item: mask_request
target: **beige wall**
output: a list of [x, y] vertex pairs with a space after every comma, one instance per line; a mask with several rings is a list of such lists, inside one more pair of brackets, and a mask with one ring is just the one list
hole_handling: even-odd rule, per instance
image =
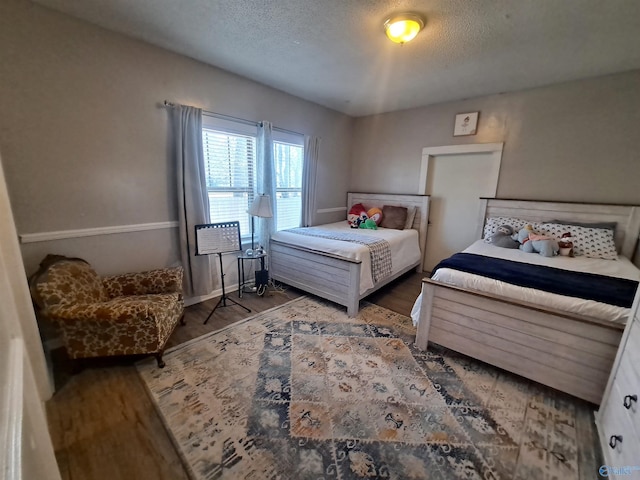
[[[514, 93], [490, 96], [356, 119], [352, 164], [351, 189], [357, 191], [380, 191], [394, 193], [416, 193], [418, 188], [422, 148], [467, 143], [505, 142], [497, 196], [507, 198], [640, 204], [640, 71], [628, 73], [562, 84]], [[477, 136], [452, 137], [455, 113], [480, 111]]]
[[[168, 113], [157, 104], [166, 99], [253, 120], [269, 119], [277, 126], [322, 137], [316, 208], [343, 207], [346, 191], [417, 192], [422, 147], [477, 142], [506, 142], [497, 196], [510, 198], [640, 203], [639, 174], [640, 72], [635, 72], [355, 119], [187, 58], [105, 30], [21, 0], [4, 0], [0, 5], [0, 142], [18, 233], [30, 233], [168, 221], [175, 220], [174, 175], [168, 152], [170, 142]], [[175, 228], [23, 245], [22, 251], [27, 271], [32, 272], [46, 252], [86, 257], [103, 274], [170, 264], [178, 260]], [[452, 137], [454, 114], [468, 111], [481, 111], [477, 136]], [[343, 218], [343, 212], [316, 215], [316, 224]]]
[[[195, 61], [20, 0], [3, 0], [0, 5], [0, 149], [3, 155], [8, 186], [18, 234], [171, 221], [177, 219], [174, 186], [174, 172], [168, 152], [170, 142], [168, 112], [157, 105], [165, 99], [252, 120], [269, 120], [279, 127], [322, 137], [317, 182], [317, 209], [344, 206], [349, 179], [345, 166], [349, 161], [353, 118]], [[129, 233], [23, 245], [22, 251], [27, 271], [32, 272], [46, 253], [58, 253], [84, 257], [101, 273], [112, 273], [173, 264], [178, 258], [176, 228], [149, 232]], [[335, 221], [335, 214], [318, 214], [316, 221]]]

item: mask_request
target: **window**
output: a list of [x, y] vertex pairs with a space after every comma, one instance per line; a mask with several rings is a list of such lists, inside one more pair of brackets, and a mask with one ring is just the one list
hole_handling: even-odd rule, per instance
[[[210, 207], [211, 222], [239, 221], [242, 235], [245, 239], [251, 236], [251, 221], [247, 211], [253, 201], [255, 184], [256, 132], [254, 127], [209, 117], [204, 117], [203, 146], [206, 181]], [[274, 157], [276, 180], [276, 188], [277, 230], [300, 226], [302, 191], [302, 171], [304, 156], [303, 139], [297, 136], [281, 134], [277, 130], [274, 134]]]
[[302, 202], [302, 172], [304, 156], [302, 146], [293, 144], [274, 141], [274, 156], [276, 181], [277, 230], [299, 227], [300, 223]]
[[203, 149], [204, 153], [206, 182], [209, 201], [211, 222], [215, 223], [240, 220], [240, 232], [246, 237], [250, 236], [250, 222], [247, 210], [253, 199], [254, 166], [255, 162], [255, 137], [229, 133], [203, 128]]

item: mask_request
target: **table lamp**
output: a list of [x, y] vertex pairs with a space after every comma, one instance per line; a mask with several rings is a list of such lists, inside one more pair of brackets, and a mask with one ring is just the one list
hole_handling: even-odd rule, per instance
[[270, 195], [264, 194], [260, 194], [254, 198], [253, 202], [248, 212], [251, 216], [251, 249], [247, 251], [247, 255], [253, 255], [255, 247], [254, 240], [254, 231], [255, 233], [254, 220], [255, 217], [268, 218], [273, 218], [273, 212], [271, 206], [271, 202]]

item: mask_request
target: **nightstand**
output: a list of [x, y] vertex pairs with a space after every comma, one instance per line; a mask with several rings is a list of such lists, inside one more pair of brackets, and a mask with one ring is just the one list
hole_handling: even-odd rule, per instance
[[268, 255], [267, 253], [248, 255], [244, 253], [237, 256], [238, 267], [238, 279], [239, 285], [238, 292], [239, 298], [242, 298], [244, 292], [258, 293], [260, 296], [264, 294], [264, 289], [261, 294], [256, 288], [254, 280], [247, 280], [245, 273], [245, 262], [249, 262], [249, 265], [254, 266], [256, 260], [260, 260], [260, 270], [265, 270], [265, 261]]

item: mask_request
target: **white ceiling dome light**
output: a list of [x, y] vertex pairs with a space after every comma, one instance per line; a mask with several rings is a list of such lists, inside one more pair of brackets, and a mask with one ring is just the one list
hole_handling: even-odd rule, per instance
[[389, 39], [393, 42], [403, 44], [415, 38], [422, 28], [424, 28], [424, 20], [418, 15], [410, 13], [403, 13], [391, 17], [384, 22], [385, 31]]

